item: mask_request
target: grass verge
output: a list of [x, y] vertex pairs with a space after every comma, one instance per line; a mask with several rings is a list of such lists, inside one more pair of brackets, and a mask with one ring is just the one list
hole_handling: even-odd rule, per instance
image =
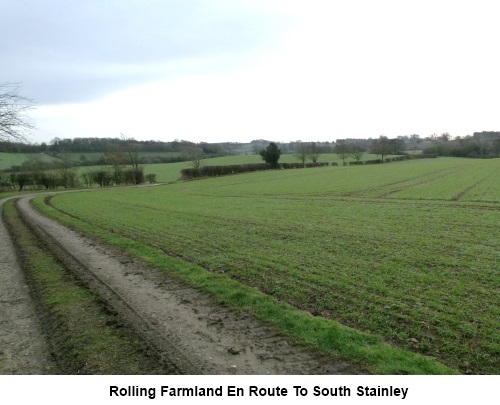
[[101, 301], [78, 281], [56, 258], [47, 252], [47, 248], [29, 229], [20, 217], [15, 208], [15, 201], [11, 200], [4, 204], [4, 216], [18, 250], [41, 315], [46, 333], [49, 337], [53, 353], [63, 374], [165, 374], [169, 371], [148, 354], [148, 346], [122, 324], [117, 315], [107, 309]]
[[390, 346], [377, 337], [345, 326], [333, 320], [314, 316], [307, 312], [301, 311], [292, 306], [260, 292], [256, 289], [242, 284], [225, 275], [212, 273], [194, 264], [168, 256], [161, 251], [108, 231], [96, 228], [76, 218], [68, 216], [47, 205], [42, 197], [34, 200], [34, 205], [45, 214], [67, 225], [98, 237], [106, 243], [116, 246], [140, 258], [149, 264], [164, 270], [190, 285], [211, 294], [220, 303], [251, 314], [258, 319], [273, 325], [283, 332], [317, 350], [328, 353], [336, 357], [363, 365], [376, 374], [456, 374], [459, 372], [430, 358]]

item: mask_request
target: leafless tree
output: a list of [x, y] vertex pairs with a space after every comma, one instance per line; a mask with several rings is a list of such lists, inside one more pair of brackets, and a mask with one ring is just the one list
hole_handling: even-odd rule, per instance
[[309, 144], [308, 158], [314, 163], [316, 163], [318, 159], [320, 154], [319, 149], [316, 143], [317, 142], [312, 142]]
[[40, 180], [44, 177], [43, 162], [38, 154], [28, 154], [26, 160], [23, 164], [23, 168], [25, 172], [29, 173], [33, 185], [40, 185]]
[[69, 188], [76, 187], [77, 183], [77, 171], [73, 167], [74, 164], [71, 158], [71, 154], [67, 152], [63, 152], [60, 156], [60, 166], [58, 170], [58, 174], [59, 182], [64, 188]]
[[27, 115], [28, 111], [34, 108], [34, 101], [19, 94], [19, 84], [15, 83], [5, 83], [0, 85], [0, 140], [4, 141], [23, 142], [27, 142], [29, 132], [33, 130], [35, 126]]
[[295, 142], [295, 155], [302, 163], [305, 167], [305, 162], [308, 156], [309, 150], [309, 145], [305, 142], [299, 140]]
[[192, 162], [192, 166], [195, 170], [199, 170], [201, 168], [203, 159], [205, 159], [206, 155], [203, 149], [199, 146], [195, 144], [192, 144], [184, 149], [183, 153], [186, 160], [188, 160]]
[[126, 155], [123, 151], [118, 149], [110, 148], [104, 154], [104, 160], [106, 164], [113, 167], [113, 180], [115, 183], [117, 185], [122, 183], [123, 179], [124, 166], [126, 165], [127, 161]]
[[373, 140], [371, 147], [372, 153], [379, 155], [381, 157], [382, 163], [384, 160], [384, 156], [390, 153], [393, 149], [393, 144], [389, 138], [385, 136], [382, 135], [378, 138]]
[[352, 145], [351, 150], [350, 156], [357, 162], [359, 163], [364, 153], [364, 149], [359, 145]]
[[140, 145], [136, 142], [134, 138], [128, 138], [125, 134], [121, 133], [121, 138], [124, 143], [124, 148], [128, 158], [130, 164], [134, 170], [139, 170], [139, 157]]
[[350, 147], [346, 142], [342, 141], [338, 141], [335, 146], [334, 150], [335, 152], [343, 162], [344, 167], [346, 164], [344, 160], [350, 156]]

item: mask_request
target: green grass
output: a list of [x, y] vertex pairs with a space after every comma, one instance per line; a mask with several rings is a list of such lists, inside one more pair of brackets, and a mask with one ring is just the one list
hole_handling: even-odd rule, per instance
[[14, 201], [10, 200], [4, 206], [4, 215], [11, 231], [15, 237], [15, 242], [21, 253], [30, 283], [38, 302], [46, 316], [43, 324], [49, 332], [53, 348], [57, 348], [55, 355], [62, 373], [75, 374], [165, 374], [167, 370], [147, 354], [148, 347], [121, 324], [120, 320], [106, 309], [100, 301], [74, 277], [70, 271], [66, 270], [58, 260], [47, 252], [47, 248], [33, 235], [20, 218], [14, 207]]
[[11, 166], [16, 165], [20, 165], [26, 158], [26, 154], [12, 153], [0, 152], [0, 170], [9, 169], [10, 169]]
[[[180, 172], [182, 169], [192, 167], [191, 162], [180, 162], [176, 163], [160, 164], [149, 165], [145, 165], [145, 173], [156, 173], [158, 182], [173, 182], [178, 180], [181, 176]], [[207, 159], [203, 160], [203, 165], [207, 166], [226, 165], [233, 165], [255, 163], [262, 163], [263, 161], [260, 155], [239, 155], [235, 156], [229, 156]], [[318, 162], [326, 162], [331, 163], [335, 162], [340, 165], [342, 165], [341, 159], [335, 154], [322, 154], [319, 158]], [[279, 163], [298, 163], [299, 161], [295, 155], [291, 154], [281, 155]], [[380, 158], [376, 155], [370, 154], [365, 154], [362, 158], [363, 161]], [[347, 159], [347, 163], [353, 159]]]
[[252, 173], [144, 189], [117, 189], [96, 193], [61, 195], [52, 200], [60, 218], [67, 218], [60, 212], [66, 212], [81, 219], [73, 224], [115, 243], [134, 249], [135, 253], [170, 271], [177, 265], [183, 275], [200, 272], [205, 277], [228, 278], [276, 300], [278, 308], [268, 317], [264, 309], [255, 315], [279, 324], [290, 333], [343, 357], [364, 361], [378, 372], [401, 372], [401, 368], [377, 353], [367, 357], [365, 349], [371, 345], [365, 341], [356, 355], [341, 338], [324, 339], [302, 327], [307, 321], [288, 321], [279, 306], [283, 303], [315, 315], [316, 322], [332, 322], [328, 328], [344, 331], [334, 321], [377, 336], [396, 346], [436, 358], [453, 368], [472, 373], [499, 373], [499, 337], [500, 301], [498, 291], [500, 244], [498, 233], [500, 198], [497, 182], [500, 160], [432, 159], [363, 167], [334, 167]]
[[[174, 163], [152, 164], [144, 164], [146, 174], [153, 173], [157, 175], [157, 182], [172, 182], [176, 181], [180, 178], [182, 169], [192, 167], [191, 162], [178, 162]], [[263, 163], [262, 158], [258, 155], [248, 154], [250, 155], [240, 155], [212, 158], [203, 160], [203, 164], [207, 166], [216, 165], [226, 165], [256, 163]], [[0, 170], [5, 169], [9, 169], [13, 165], [20, 165], [29, 158], [30, 154], [0, 153]], [[90, 161], [99, 159], [103, 154], [97, 153], [70, 153], [70, 159], [76, 162], [81, 162], [81, 156], [85, 156], [84, 161]], [[180, 155], [176, 152], [143, 152], [139, 154], [144, 157], [175, 157]], [[319, 162], [326, 162], [330, 163], [335, 162], [341, 165], [343, 161], [335, 154], [321, 154], [319, 158]], [[295, 163], [299, 162], [296, 156], [292, 154], [281, 155], [280, 163]], [[99, 169], [103, 166], [84, 166], [77, 169], [80, 174], [89, 171]], [[35, 154], [43, 160], [51, 162], [59, 159], [45, 154]], [[363, 161], [375, 159], [380, 157], [372, 154], [365, 154], [362, 158]], [[347, 163], [353, 159], [346, 159]]]
[[[77, 162], [92, 161], [96, 161], [100, 159], [100, 158], [104, 156], [104, 152], [85, 152], [83, 153], [75, 152], [69, 154], [70, 160]], [[178, 152], [139, 152], [139, 158], [148, 158], [161, 157], [166, 158], [177, 157], [182, 154]]]
[[50, 162], [57, 159], [53, 157], [43, 153], [32, 154], [18, 153], [12, 153], [0, 152], [0, 170], [4, 170], [9, 169], [14, 165], [21, 165], [24, 161], [28, 160], [30, 156], [35, 156], [43, 161]]

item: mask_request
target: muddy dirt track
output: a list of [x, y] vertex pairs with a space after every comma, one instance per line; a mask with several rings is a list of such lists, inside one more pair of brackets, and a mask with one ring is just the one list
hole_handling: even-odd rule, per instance
[[[81, 235], [38, 213], [29, 203], [30, 197], [22, 197], [17, 204], [23, 217], [37, 235], [41, 237], [65, 264], [110, 307], [119, 314], [125, 324], [132, 328], [153, 347], [159, 359], [177, 374], [367, 374], [358, 366], [339, 361], [306, 349], [289, 338], [282, 336], [271, 327], [260, 323], [244, 313], [239, 313], [218, 305], [208, 296], [179, 282], [163, 271], [149, 267], [138, 259], [129, 256], [115, 248], [104, 245], [94, 238]], [[0, 223], [0, 374], [51, 374], [56, 369], [47, 342], [39, 323], [21, 267], [18, 263], [13, 245], [3, 223]]]

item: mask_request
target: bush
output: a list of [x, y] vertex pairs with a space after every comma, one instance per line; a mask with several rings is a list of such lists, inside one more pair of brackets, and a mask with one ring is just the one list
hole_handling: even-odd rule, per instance
[[284, 169], [289, 169], [302, 168], [304, 167], [302, 163], [282, 163], [281, 166]]
[[261, 164], [230, 165], [220, 166], [205, 166], [199, 169], [191, 168], [186, 168], [181, 170], [181, 178], [186, 179], [191, 179], [203, 177], [213, 177], [240, 173], [257, 171], [264, 170], [268, 170], [274, 168], [269, 164], [263, 163]]
[[18, 186], [19, 191], [22, 191], [24, 187], [30, 184], [31, 180], [31, 176], [29, 176], [29, 174], [21, 172], [16, 174], [11, 174], [10, 179], [12, 184], [14, 184]]
[[137, 167], [139, 168], [134, 168], [126, 170], [122, 173], [122, 181], [127, 184], [140, 184], [144, 183], [145, 179], [144, 177], [143, 168], [142, 167]]
[[146, 181], [150, 184], [152, 184], [156, 183], [156, 174], [149, 174], [145, 175], [145, 177]]
[[328, 163], [326, 162], [309, 162], [311, 163], [306, 163], [305, 166], [307, 168], [315, 167], [319, 167], [328, 166]]
[[98, 183], [97, 184], [102, 187], [105, 186], [110, 186], [112, 183], [113, 176], [109, 171], [105, 169], [100, 169], [102, 170], [96, 170], [90, 173], [91, 175], [92, 182]]
[[58, 184], [58, 179], [56, 175], [49, 173], [47, 174], [43, 174], [38, 180], [38, 185], [44, 186], [47, 189], [53, 189], [57, 188]]

